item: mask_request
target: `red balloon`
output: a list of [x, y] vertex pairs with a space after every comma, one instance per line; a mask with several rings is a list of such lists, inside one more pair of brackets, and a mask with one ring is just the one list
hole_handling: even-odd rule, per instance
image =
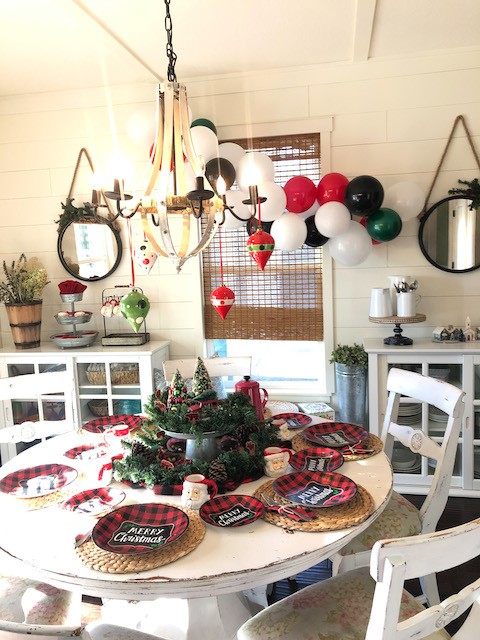
[[284, 187], [284, 190], [287, 197], [286, 209], [292, 213], [301, 213], [308, 210], [314, 203], [316, 198], [316, 189], [314, 183], [310, 178], [303, 176], [295, 176], [287, 181]]
[[320, 205], [330, 201], [335, 201], [344, 203], [345, 191], [349, 181], [345, 176], [339, 173], [332, 172], [323, 176], [320, 181], [317, 187], [317, 192], [316, 196], [317, 200]]
[[[363, 216], [360, 220], [360, 222], [362, 225], [362, 226], [366, 228], [367, 218], [367, 216]], [[373, 238], [371, 238], [372, 245], [376, 245], [381, 244], [381, 242], [376, 240]]]

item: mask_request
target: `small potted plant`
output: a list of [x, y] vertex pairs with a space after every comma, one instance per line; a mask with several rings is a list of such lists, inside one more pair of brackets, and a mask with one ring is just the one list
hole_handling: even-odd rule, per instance
[[335, 363], [336, 386], [340, 421], [364, 426], [366, 422], [366, 386], [368, 362], [368, 357], [362, 345], [355, 343], [351, 345], [339, 345], [331, 352], [330, 363]]
[[44, 287], [49, 283], [47, 271], [36, 257], [28, 259], [22, 252], [18, 260], [14, 260], [9, 267], [3, 260], [3, 268], [4, 280], [0, 282], [0, 301], [5, 303], [7, 314], [16, 348], [23, 349], [36, 347], [40, 345], [40, 336], [42, 305], [42, 295]]

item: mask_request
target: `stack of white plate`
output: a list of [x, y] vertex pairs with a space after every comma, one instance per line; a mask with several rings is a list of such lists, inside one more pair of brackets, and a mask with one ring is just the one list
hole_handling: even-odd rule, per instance
[[399, 405], [398, 422], [400, 424], [407, 425], [411, 425], [420, 422], [422, 410], [421, 404], [417, 403], [404, 403]]
[[404, 447], [403, 445], [397, 445], [396, 443], [393, 450], [392, 465], [394, 472], [411, 473], [418, 472], [421, 468], [421, 456]]
[[[431, 377], [446, 381], [448, 380], [451, 371], [449, 367], [438, 367], [440, 368], [429, 367], [428, 374]], [[418, 373], [422, 373], [421, 367], [418, 367], [414, 370]]]

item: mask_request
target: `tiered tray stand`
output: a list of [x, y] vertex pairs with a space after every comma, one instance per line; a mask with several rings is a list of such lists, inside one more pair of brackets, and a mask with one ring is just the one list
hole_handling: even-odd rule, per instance
[[91, 321], [92, 313], [85, 313], [85, 315], [75, 315], [75, 303], [83, 300], [83, 293], [72, 293], [70, 294], [60, 294], [61, 300], [66, 303], [70, 303], [71, 307], [69, 315], [62, 315], [56, 314], [55, 318], [60, 325], [71, 325], [73, 331], [56, 334], [50, 337], [56, 346], [63, 349], [70, 348], [82, 347], [91, 345], [95, 340], [99, 331], [79, 331], [76, 326]]

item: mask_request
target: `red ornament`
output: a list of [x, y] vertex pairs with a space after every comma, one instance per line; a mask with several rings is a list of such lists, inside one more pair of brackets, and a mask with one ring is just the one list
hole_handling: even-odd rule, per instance
[[233, 291], [229, 288], [224, 285], [218, 287], [211, 293], [210, 300], [215, 309], [221, 317], [224, 320], [232, 306], [235, 299], [235, 295]]
[[273, 251], [275, 244], [273, 236], [266, 232], [260, 227], [247, 239], [247, 248], [251, 256], [263, 272], [265, 266], [269, 259]]

